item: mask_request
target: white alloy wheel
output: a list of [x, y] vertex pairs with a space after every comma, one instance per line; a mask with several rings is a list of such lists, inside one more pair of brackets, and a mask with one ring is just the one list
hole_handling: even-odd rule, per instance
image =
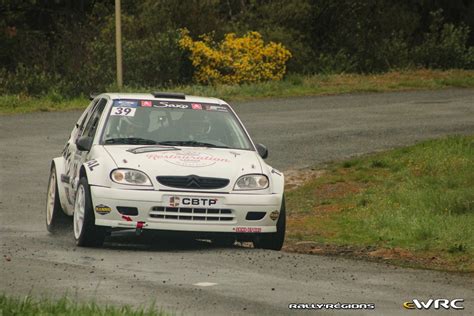
[[51, 171], [50, 182], [48, 190], [47, 199], [46, 213], [46, 217], [47, 225], [51, 225], [55, 205], [56, 191], [56, 176], [55, 171], [53, 168]]
[[74, 233], [76, 240], [79, 239], [83, 228], [84, 223], [85, 209], [85, 190], [83, 185], [81, 184], [78, 189], [76, 196], [76, 198], [74, 208]]

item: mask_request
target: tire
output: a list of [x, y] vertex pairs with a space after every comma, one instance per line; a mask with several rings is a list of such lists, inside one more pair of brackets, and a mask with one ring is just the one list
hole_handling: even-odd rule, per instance
[[74, 206], [74, 235], [77, 246], [86, 247], [98, 247], [102, 246], [106, 235], [106, 228], [104, 227], [95, 225], [95, 216], [91, 199], [90, 188], [87, 179], [83, 177], [80, 179], [76, 195]]
[[284, 242], [286, 227], [286, 216], [285, 199], [283, 195], [279, 218], [277, 222], [277, 232], [273, 233], [259, 234], [261, 235], [256, 236], [253, 242], [255, 248], [264, 249], [274, 250], [279, 251], [282, 247]]
[[61, 206], [59, 197], [56, 170], [54, 164], [51, 168], [49, 180], [48, 184], [48, 188], [46, 206], [46, 227], [49, 232], [53, 234], [63, 231], [70, 225], [71, 219], [68, 215], [65, 214]]

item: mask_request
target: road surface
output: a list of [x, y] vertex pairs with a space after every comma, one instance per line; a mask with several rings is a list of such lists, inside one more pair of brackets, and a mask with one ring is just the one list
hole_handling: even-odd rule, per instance
[[[474, 282], [472, 276], [402, 268], [381, 264], [341, 258], [268, 251], [236, 247], [224, 249], [214, 247], [205, 242], [167, 239], [161, 236], [144, 236], [140, 238], [125, 234], [111, 238], [102, 249], [75, 248], [72, 233], [53, 237], [46, 232], [44, 220], [45, 195], [51, 158], [58, 155], [80, 112], [56, 112], [6, 116], [0, 116], [0, 293], [59, 297], [65, 294], [80, 300], [94, 299], [99, 302], [148, 306], [153, 303], [165, 310], [182, 314], [295, 314], [287, 308], [289, 303], [376, 303], [376, 315], [403, 314], [402, 303], [413, 298], [465, 298], [465, 310], [454, 314], [465, 314], [474, 312]], [[237, 104], [235, 108], [256, 141], [266, 144], [270, 151], [269, 163], [282, 170], [300, 168], [346, 157], [413, 143], [417, 141], [452, 134], [474, 134], [474, 89], [330, 96], [257, 101]], [[375, 313], [367, 311], [347, 311], [352, 315]]]

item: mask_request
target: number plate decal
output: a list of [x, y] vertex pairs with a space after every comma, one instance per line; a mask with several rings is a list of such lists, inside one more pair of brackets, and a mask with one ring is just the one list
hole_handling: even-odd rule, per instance
[[218, 198], [198, 197], [193, 197], [173, 196], [167, 196], [164, 201], [168, 201], [167, 206], [174, 207], [189, 207], [216, 208], [220, 206], [221, 202]]
[[113, 116], [126, 116], [133, 117], [135, 114], [136, 108], [126, 107], [113, 107], [110, 115]]

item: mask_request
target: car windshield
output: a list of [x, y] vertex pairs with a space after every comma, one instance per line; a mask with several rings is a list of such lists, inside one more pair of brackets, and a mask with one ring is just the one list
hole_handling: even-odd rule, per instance
[[234, 115], [227, 106], [215, 104], [195, 103], [180, 101], [134, 100], [115, 100], [106, 123], [102, 136], [101, 143], [107, 145], [123, 144], [208, 147], [243, 149], [251, 149], [251, 144], [241, 125]]

